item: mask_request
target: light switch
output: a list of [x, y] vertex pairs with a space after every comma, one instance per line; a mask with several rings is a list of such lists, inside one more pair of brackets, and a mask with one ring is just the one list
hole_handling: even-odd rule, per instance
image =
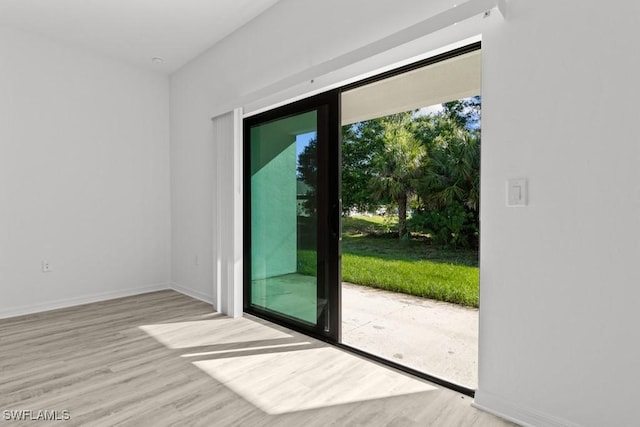
[[527, 179], [509, 179], [507, 182], [507, 206], [512, 207], [520, 207], [527, 206], [528, 198]]

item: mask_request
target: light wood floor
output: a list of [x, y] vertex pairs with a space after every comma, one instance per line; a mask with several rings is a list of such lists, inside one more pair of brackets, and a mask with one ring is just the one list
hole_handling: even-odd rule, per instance
[[[230, 319], [212, 312], [211, 306], [172, 291], [163, 291], [32, 315], [0, 320], [0, 426], [12, 424], [3, 417], [4, 410], [68, 411], [71, 419], [60, 425], [203, 426], [447, 426], [507, 426], [511, 424], [472, 408], [470, 398], [381, 366], [307, 337], [253, 318]], [[38, 425], [42, 423], [33, 421], [22, 425]]]

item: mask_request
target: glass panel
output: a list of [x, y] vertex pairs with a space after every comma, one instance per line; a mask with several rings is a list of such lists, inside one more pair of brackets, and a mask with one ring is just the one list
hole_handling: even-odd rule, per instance
[[316, 213], [317, 151], [317, 111], [312, 111], [252, 127], [250, 132], [251, 178], [251, 305], [311, 324], [317, 324], [317, 217]]
[[467, 390], [475, 389], [478, 383], [479, 261], [479, 200], [480, 178], [482, 54], [477, 43], [449, 53], [448, 59], [420, 67], [412, 65], [409, 71], [361, 85], [341, 93], [342, 154], [343, 250], [342, 276], [346, 282], [341, 285], [342, 343], [392, 362], [436, 377]]

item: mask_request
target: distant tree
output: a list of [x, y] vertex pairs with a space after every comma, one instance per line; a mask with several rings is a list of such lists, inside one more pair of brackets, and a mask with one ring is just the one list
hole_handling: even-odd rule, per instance
[[481, 116], [481, 96], [475, 96], [467, 98], [444, 103], [442, 104], [443, 110], [442, 116], [449, 120], [459, 128], [470, 130], [476, 130], [480, 128]]
[[362, 212], [374, 210], [376, 203], [372, 198], [369, 184], [373, 175], [372, 164], [373, 158], [381, 151], [384, 144], [382, 137], [382, 125], [380, 119], [374, 119], [345, 126], [342, 129], [342, 196], [343, 214], [347, 215], [350, 210], [355, 209]]
[[305, 184], [305, 197], [304, 208], [308, 214], [314, 216], [317, 210], [317, 173], [318, 169], [317, 154], [317, 138], [312, 138], [302, 152], [298, 155], [297, 176], [297, 180]]
[[455, 201], [460, 201], [471, 210], [477, 211], [479, 206], [480, 136], [478, 132], [472, 132], [462, 129], [457, 129], [450, 137], [446, 138], [437, 137], [432, 145], [430, 166], [424, 175], [421, 184], [422, 199], [429, 205], [437, 208], [452, 204]]
[[400, 239], [408, 235], [407, 222], [407, 208], [410, 197], [415, 194], [424, 173], [428, 158], [425, 146], [415, 137], [412, 126], [413, 122], [411, 112], [388, 115], [381, 119], [383, 148], [372, 160], [374, 168], [374, 173], [369, 184], [373, 195], [378, 201], [387, 198], [393, 200], [398, 209], [398, 234]]
[[[343, 215], [354, 208], [360, 211], [371, 211], [382, 205], [394, 205], [398, 210], [398, 237], [408, 236], [408, 229], [430, 233], [435, 243], [450, 246], [469, 246], [477, 244], [479, 197], [481, 97], [472, 97], [442, 104], [442, 111], [424, 116], [415, 111], [401, 113], [348, 125], [342, 128], [342, 187]], [[315, 195], [317, 172], [317, 141], [313, 140], [299, 157], [298, 176], [309, 188], [310, 194]], [[306, 208], [315, 213], [315, 197], [311, 197]], [[411, 221], [406, 220], [409, 206], [415, 208]]]

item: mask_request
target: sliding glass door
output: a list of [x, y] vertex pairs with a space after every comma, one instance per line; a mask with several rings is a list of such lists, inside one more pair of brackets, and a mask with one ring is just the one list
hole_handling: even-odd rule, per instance
[[[382, 362], [472, 396], [477, 382], [478, 237], [481, 65], [480, 43], [476, 43], [307, 99], [244, 119], [244, 269], [244, 311], [322, 338]], [[345, 275], [349, 283], [341, 284], [341, 214], [345, 213]], [[464, 224], [454, 230], [440, 220], [453, 212], [462, 212]], [[344, 212], [341, 205], [342, 173], [344, 173]], [[442, 324], [442, 313], [457, 321]], [[393, 292], [371, 291], [370, 286], [393, 290]], [[346, 155], [341, 165], [341, 145]]]
[[339, 333], [339, 213], [339, 134], [337, 116], [337, 93], [331, 92], [245, 119], [245, 182], [245, 311], [336, 340]]

